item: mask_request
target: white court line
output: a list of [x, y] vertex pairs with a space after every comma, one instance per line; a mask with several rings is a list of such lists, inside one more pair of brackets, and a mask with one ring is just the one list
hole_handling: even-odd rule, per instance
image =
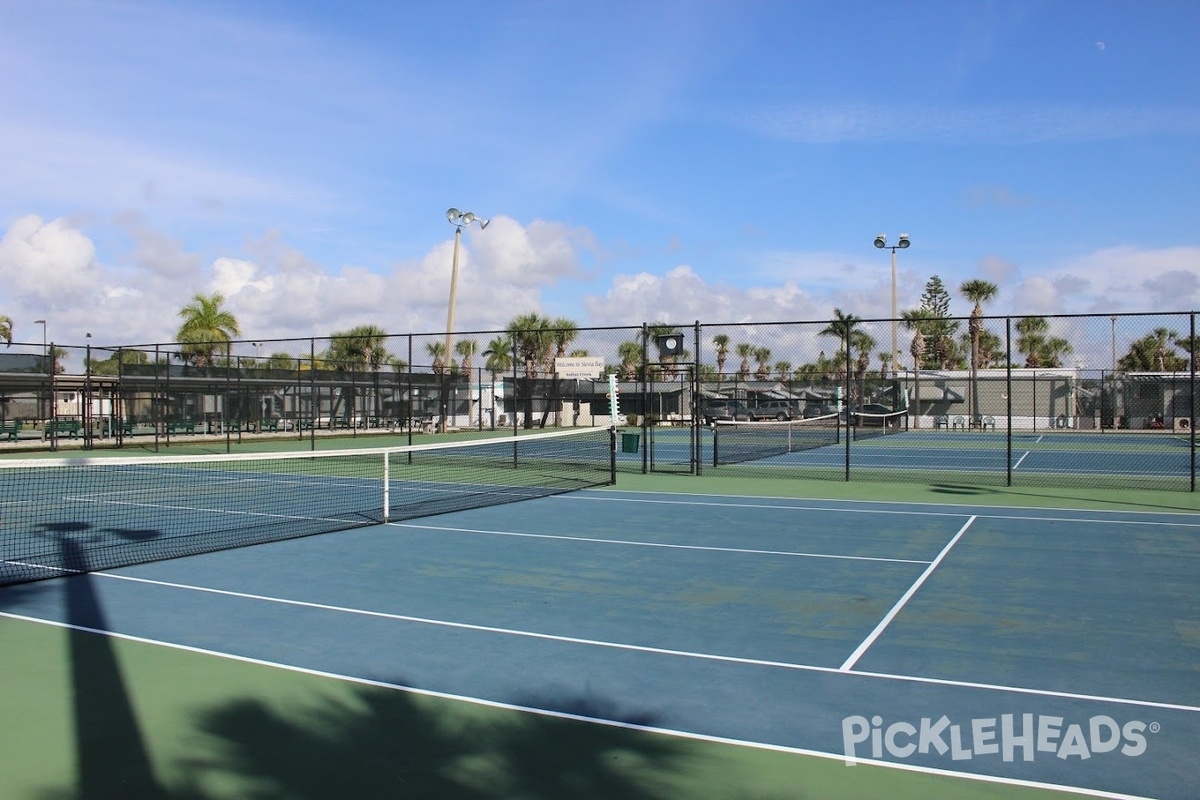
[[497, 536], [558, 540], [632, 546], [763, 555], [771, 555], [806, 558], [831, 559], [916, 564], [930, 564], [928, 560], [920, 560], [803, 552], [692, 545], [613, 539], [477, 529], [440, 526], [412, 523], [386, 523], [391, 527], [395, 527]]
[[839, 671], [848, 672], [873, 643], [946, 556], [977, 518], [977, 516], [971, 516], [922, 574], [909, 588], [866, 638], [841, 666]]
[[[836, 513], [893, 514], [897, 515], [960, 517], [976, 516], [983, 519], [1066, 522], [1102, 525], [1138, 525], [1187, 528], [1200, 526], [1200, 522], [1157, 521], [1140, 519], [1104, 519], [1091, 516], [1077, 517], [1042, 516], [1042, 512], [1049, 513], [1077, 512], [1081, 514], [1155, 516], [1188, 516], [1200, 519], [1195, 511], [1152, 511], [1011, 506], [983, 505], [959, 505], [898, 501], [846, 500], [829, 499], [819, 502], [878, 505], [923, 506], [942, 508], [1017, 510], [1024, 509], [1035, 513], [1027, 514], [973, 513], [969, 511], [913, 511], [889, 509], [835, 508], [817, 505], [742, 503], [658, 499], [654, 500], [574, 493], [552, 496], [555, 501], [588, 501], [709, 506], [724, 508], [757, 508], [792, 511], [826, 511]], [[759, 498], [741, 495], [709, 495], [697, 494], [684, 496], [791, 501], [798, 503], [813, 502], [811, 498], [795, 498], [777, 497]]]
[[1025, 451], [1015, 463], [1014, 463], [1012, 468], [1015, 469], [1019, 468], [1024, 459], [1029, 455], [1031, 451]]
[[[551, 710], [431, 690], [308, 668], [180, 644], [0, 611], [0, 617], [110, 637], [115, 639], [164, 648], [352, 684], [465, 703], [479, 706], [599, 725], [608, 727], [706, 742], [840, 761], [846, 761], [845, 753], [831, 753], [803, 748], [744, 740]], [[1056, 791], [1114, 800], [1153, 800], [1148, 797], [1102, 791], [1079, 787], [937, 768], [865, 758], [855, 758], [856, 763], [942, 777], [958, 778], [982, 782]]]
[[[784, 669], [793, 671], [848, 675], [858, 677], [1003, 692], [1179, 711], [1200, 713], [1200, 706], [1019, 687], [956, 680], [863, 671], [843, 671], [839, 668], [721, 655], [591, 639], [411, 616], [317, 603], [137, 577], [107, 572], [95, 572], [94, 576], [164, 587], [312, 609], [435, 626], [620, 650], [680, 657], [714, 662]], [[27, 619], [61, 626], [65, 624], [32, 618]], [[23, 617], [0, 611], [0, 616]]]

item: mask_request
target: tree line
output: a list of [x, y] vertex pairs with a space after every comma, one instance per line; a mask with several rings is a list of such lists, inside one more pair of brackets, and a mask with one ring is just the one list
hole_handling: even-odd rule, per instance
[[[918, 307], [901, 311], [900, 324], [911, 333], [909, 353], [914, 370], [982, 369], [1006, 366], [1007, 356], [1003, 339], [983, 326], [984, 306], [998, 296], [999, 288], [992, 282], [975, 278], [960, 285], [959, 294], [974, 305], [965, 332], [960, 332], [961, 321], [950, 316], [951, 293], [936, 274], [926, 282]], [[873, 355], [879, 359], [878, 376], [886, 378], [902, 369], [891, 352], [873, 353], [878, 343], [864, 328], [862, 319], [835, 307], [833, 321], [818, 334], [838, 342], [831, 357], [822, 352], [816, 360], [798, 365], [783, 359], [773, 361], [771, 348], [746, 342], [735, 343], [723, 332], [711, 337], [715, 364], [698, 365], [701, 380], [755, 380], [806, 381], [843, 378], [848, 369], [861, 376], [870, 369]], [[580, 330], [573, 320], [530, 312], [514, 316], [504, 331], [482, 346], [470, 337], [457, 340], [448, 359], [443, 342], [429, 342], [424, 346], [435, 374], [470, 372], [477, 356], [484, 356], [483, 367], [495, 377], [510, 373], [515, 362], [530, 380], [552, 374], [554, 358], [590, 355], [586, 350], [570, 349]], [[243, 333], [237, 317], [225, 307], [223, 294], [197, 294], [178, 311], [177, 351], [168, 356], [199, 368], [225, 364], [229, 347]], [[328, 346], [316, 356], [319, 367], [347, 371], [407, 370], [409, 363], [386, 348], [389, 336], [379, 325], [363, 325], [330, 334]], [[1115, 366], [1121, 371], [1178, 371], [1187, 369], [1200, 352], [1200, 337], [1189, 337], [1163, 326], [1133, 341]], [[688, 351], [660, 359], [643, 357], [659, 336], [680, 332], [678, 327], [652, 322], [639, 335], [616, 346], [617, 364], [609, 368], [627, 381], [647, 377], [671, 379], [692, 356]], [[1045, 316], [1024, 316], [1016, 319], [1013, 347], [1022, 357], [1015, 366], [1038, 368], [1059, 367], [1074, 348], [1067, 339], [1052, 334], [1050, 323]], [[124, 350], [88, 364], [97, 374], [116, 373], [121, 364], [147, 363], [147, 352]], [[288, 369], [296, 367], [296, 357], [284, 351], [249, 362], [267, 369]], [[0, 338], [11, 346], [14, 328], [13, 318], [0, 314]], [[55, 372], [61, 372], [65, 351], [54, 347]]]

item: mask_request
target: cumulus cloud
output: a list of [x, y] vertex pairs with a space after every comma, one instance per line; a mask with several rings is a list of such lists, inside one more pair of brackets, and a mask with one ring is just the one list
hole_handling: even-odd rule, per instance
[[741, 288], [706, 283], [689, 265], [679, 265], [660, 276], [644, 272], [631, 275], [616, 275], [605, 294], [585, 296], [584, 306], [592, 320], [606, 324], [637, 324], [648, 321], [689, 322], [697, 319], [711, 323], [733, 323], [759, 321], [812, 319], [819, 314], [828, 315], [828, 306], [790, 280], [781, 286]]
[[15, 221], [0, 241], [0, 277], [17, 296], [29, 297], [54, 307], [73, 304], [94, 295], [101, 281], [100, 269], [95, 261], [96, 249], [91, 240], [63, 219], [46, 222], [36, 215], [27, 215]]

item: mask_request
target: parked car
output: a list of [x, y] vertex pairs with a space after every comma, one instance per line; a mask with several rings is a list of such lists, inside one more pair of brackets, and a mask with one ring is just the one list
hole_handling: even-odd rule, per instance
[[809, 418], [832, 415], [837, 412], [834, 404], [826, 401], [808, 400], [805, 405], [803, 415], [805, 418]]
[[789, 420], [797, 416], [796, 408], [791, 401], [783, 400], [764, 400], [749, 409], [750, 419], [755, 420]]
[[702, 413], [702, 418], [706, 424], [712, 424], [714, 421], [751, 420], [749, 409], [740, 401], [732, 400], [714, 400], [705, 404]]

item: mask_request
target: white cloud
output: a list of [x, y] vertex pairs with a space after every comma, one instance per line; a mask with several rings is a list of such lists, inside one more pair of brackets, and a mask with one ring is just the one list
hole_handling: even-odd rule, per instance
[[14, 221], [0, 242], [0, 279], [19, 297], [30, 298], [52, 306], [69, 305], [93, 296], [101, 283], [100, 269], [95, 261], [96, 247], [89, 238], [61, 218], [47, 223], [37, 216], [29, 215]]

